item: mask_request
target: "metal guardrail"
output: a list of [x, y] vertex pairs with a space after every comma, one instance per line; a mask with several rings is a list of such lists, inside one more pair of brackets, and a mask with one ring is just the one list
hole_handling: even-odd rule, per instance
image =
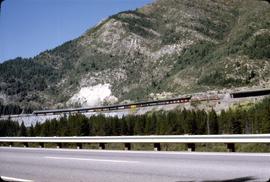
[[0, 142], [17, 142], [50, 143], [270, 143], [270, 134], [252, 134], [244, 135], [238, 135], [160, 135], [138, 136], [91, 136], [83, 137], [79, 136], [67, 137], [0, 137]]
[[82, 148], [82, 144], [87, 143], [98, 143], [100, 149], [105, 149], [105, 143], [125, 143], [125, 150], [130, 150], [132, 143], [154, 143], [154, 150], [161, 150], [160, 143], [182, 143], [187, 144], [188, 151], [195, 151], [195, 143], [222, 143], [227, 144], [228, 151], [233, 152], [235, 151], [235, 143], [270, 143], [270, 134], [244, 134], [242, 135], [160, 135], [138, 136], [92, 136], [82, 137], [78, 136], [68, 137], [0, 137], [0, 143], [9, 143], [10, 147], [14, 143], [23, 143], [26, 148], [29, 143], [39, 143], [40, 147], [44, 147], [44, 143], [56, 143], [58, 148], [61, 148], [63, 143], [76, 143], [78, 149]]

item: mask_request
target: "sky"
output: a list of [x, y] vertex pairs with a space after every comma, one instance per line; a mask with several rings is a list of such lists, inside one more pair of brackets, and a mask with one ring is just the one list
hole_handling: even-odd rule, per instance
[[131, 10], [141, 7], [154, 1], [152, 0], [5, 0], [2, 4], [0, 19], [0, 63], [4, 61], [18, 57], [30, 58], [36, 55], [43, 51], [53, 48], [67, 41], [78, 37], [84, 33], [87, 30], [109, 16], [122, 11]]

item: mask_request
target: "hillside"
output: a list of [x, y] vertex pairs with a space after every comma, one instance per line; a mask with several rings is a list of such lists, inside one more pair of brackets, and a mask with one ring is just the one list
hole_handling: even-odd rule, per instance
[[69, 41], [54, 49], [45, 51], [33, 58], [29, 59], [17, 58], [0, 64], [0, 101], [4, 103], [16, 103], [24, 107], [45, 108], [94, 105], [152, 99], [161, 95], [171, 97], [181, 94], [215, 89], [230, 88], [248, 86], [270, 87], [270, 5], [267, 1], [256, 0], [156, 0], [155, 2], [134, 11], [126, 11], [112, 16], [87, 31], [79, 38]]

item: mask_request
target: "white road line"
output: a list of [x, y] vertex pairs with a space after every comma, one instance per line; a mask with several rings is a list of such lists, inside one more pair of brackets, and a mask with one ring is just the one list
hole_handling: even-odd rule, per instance
[[23, 179], [10, 177], [2, 176], [0, 178], [5, 181], [18, 182], [33, 182], [33, 180]]
[[63, 160], [72, 160], [87, 161], [101, 162], [105, 162], [120, 163], [139, 163], [139, 161], [132, 161], [118, 160], [114, 160], [98, 159], [83, 158], [79, 158], [63, 157], [57, 157], [45, 156], [44, 158], [50, 159]]

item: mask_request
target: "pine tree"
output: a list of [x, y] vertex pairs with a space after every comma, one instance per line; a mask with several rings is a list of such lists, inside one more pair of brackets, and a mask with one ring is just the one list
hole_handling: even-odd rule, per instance
[[237, 110], [233, 115], [232, 120], [231, 118], [232, 126], [232, 133], [235, 134], [242, 134], [241, 118], [241, 116], [239, 110]]
[[27, 130], [24, 124], [24, 122], [22, 122], [20, 128], [20, 130], [19, 135], [22, 136], [27, 136]]
[[197, 129], [196, 134], [206, 134], [207, 132], [206, 133], [207, 129], [207, 113], [203, 110], [201, 111], [199, 110], [195, 112], [195, 117]]
[[196, 116], [196, 115], [195, 111], [187, 111], [186, 116], [184, 122], [184, 128], [185, 134], [196, 134], [197, 132]]
[[88, 118], [84, 118], [81, 123], [79, 135], [82, 136], [89, 136], [90, 132], [90, 125], [87, 119]]
[[216, 112], [212, 109], [209, 114], [209, 120], [210, 130], [210, 134], [218, 134], [219, 130], [218, 119]]
[[177, 120], [177, 115], [176, 111], [170, 111], [169, 113], [168, 111], [167, 118], [166, 118], [169, 128], [167, 129], [169, 129], [166, 133], [174, 135], [177, 134], [177, 127], [178, 129]]
[[34, 128], [32, 123], [29, 129], [29, 133], [28, 136], [33, 136], [31, 137], [35, 136], [35, 133]]
[[156, 129], [156, 124], [157, 120], [156, 115], [155, 113], [150, 113], [152, 114], [148, 114], [146, 118], [145, 130], [145, 134], [150, 135], [150, 134], [152, 135], [157, 133], [155, 133]]

